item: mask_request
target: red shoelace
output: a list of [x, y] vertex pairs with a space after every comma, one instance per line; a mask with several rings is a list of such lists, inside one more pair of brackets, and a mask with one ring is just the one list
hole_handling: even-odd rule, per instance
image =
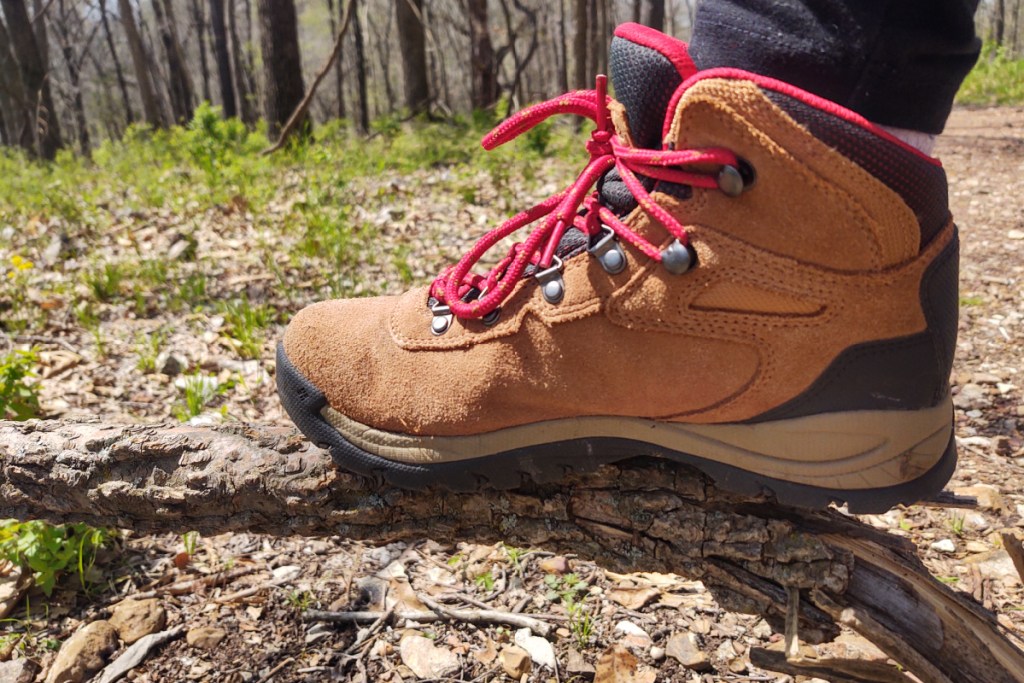
[[[588, 117], [597, 124], [585, 146], [591, 158], [579, 177], [566, 190], [513, 217], [481, 238], [455, 265], [446, 267], [432, 284], [429, 294], [458, 318], [478, 319], [494, 312], [509, 295], [529, 266], [534, 265], [539, 272], [550, 268], [556, 257], [556, 248], [567, 229], [574, 227], [593, 237], [606, 228], [657, 262], [663, 257], [656, 246], [633, 231], [612, 211], [601, 204], [596, 192], [588, 194], [602, 176], [614, 166], [641, 208], [659, 223], [685, 247], [689, 237], [681, 223], [654, 201], [636, 174], [667, 182], [704, 188], [719, 188], [718, 172], [705, 170], [711, 167], [737, 167], [740, 161], [730, 150], [720, 148], [673, 150], [641, 149], [625, 145], [613, 131], [609, 115], [606, 76], [597, 76], [597, 90], [576, 91], [522, 110], [493, 129], [482, 141], [483, 148], [490, 150], [514, 139], [550, 117], [559, 114], [573, 114]], [[545, 217], [544, 222], [519, 243], [485, 276], [471, 270], [488, 250], [510, 234]], [[475, 297], [465, 296], [472, 291]]]

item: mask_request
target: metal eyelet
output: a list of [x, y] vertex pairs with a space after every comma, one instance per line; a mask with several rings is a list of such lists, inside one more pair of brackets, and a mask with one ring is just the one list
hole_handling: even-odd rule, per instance
[[695, 257], [690, 248], [684, 245], [677, 239], [661, 252], [662, 264], [668, 272], [674, 275], [679, 275], [685, 273], [692, 267], [695, 261]]
[[736, 166], [727, 165], [722, 167], [717, 177], [717, 184], [720, 190], [729, 197], [737, 197], [753, 186], [756, 181], [756, 173], [752, 165], [742, 158], [738, 158]]
[[626, 254], [619, 243], [613, 230], [607, 226], [602, 226], [602, 230], [595, 243], [587, 247], [588, 253], [597, 259], [603, 269], [609, 274], [613, 275], [621, 273], [627, 266]]
[[483, 316], [481, 320], [485, 326], [490, 327], [494, 326], [499, 320], [501, 312], [501, 308], [500, 307], [493, 310], [484, 316]]
[[429, 308], [433, 314], [431, 325], [431, 331], [434, 336], [441, 336], [450, 329], [454, 317], [449, 306], [438, 303], [436, 303]]
[[565, 289], [564, 281], [562, 277], [563, 261], [557, 256], [554, 255], [552, 265], [534, 275], [541, 287], [542, 295], [547, 302], [554, 305], [559, 303], [564, 299]]

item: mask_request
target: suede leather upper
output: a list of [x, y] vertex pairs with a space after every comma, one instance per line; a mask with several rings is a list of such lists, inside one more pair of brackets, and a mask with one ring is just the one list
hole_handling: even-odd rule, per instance
[[[755, 83], [736, 78], [712, 78], [693, 82], [675, 109], [669, 136], [678, 149], [724, 145], [749, 162], [757, 172], [756, 185], [736, 199], [715, 190], [698, 189], [685, 201], [655, 191], [653, 198], [685, 224], [698, 258], [697, 268], [677, 276], [626, 244], [628, 266], [622, 274], [610, 275], [585, 253], [565, 263], [565, 299], [556, 306], [545, 302], [534, 279], [523, 279], [503, 305], [497, 325], [457, 320], [443, 336], [432, 335], [425, 287], [399, 296], [324, 302], [300, 311], [285, 333], [284, 348], [295, 367], [325, 394], [332, 408], [367, 426], [401, 433], [446, 436], [480, 433], [522, 424], [583, 415], [633, 416], [701, 423], [749, 421], [804, 392], [840, 353], [854, 344], [913, 335], [927, 327], [918, 292], [924, 271], [954, 235], [951, 223], [919, 254], [919, 227], [915, 215], [895, 192], [815, 137], [772, 103]], [[653, 243], [668, 243], [666, 231], [638, 207], [626, 222]], [[626, 138], [624, 115], [612, 110], [621, 137]]]

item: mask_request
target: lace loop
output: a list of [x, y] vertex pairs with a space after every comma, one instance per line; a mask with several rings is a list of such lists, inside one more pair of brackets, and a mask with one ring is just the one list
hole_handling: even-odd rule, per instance
[[[571, 226], [593, 237], [606, 228], [653, 260], [661, 262], [662, 256], [656, 246], [635, 232], [601, 202], [596, 192], [590, 192], [601, 177], [614, 167], [642, 210], [659, 223], [684, 247], [689, 243], [686, 229], [669, 212], [655, 202], [638, 177], [708, 189], [719, 188], [718, 176], [722, 168], [738, 165], [738, 158], [730, 150], [719, 148], [671, 150], [640, 149], [624, 144], [611, 127], [606, 76], [599, 75], [594, 90], [576, 91], [522, 110], [497, 126], [481, 142], [487, 151], [514, 139], [555, 114], [574, 114], [594, 120], [597, 126], [585, 144], [590, 159], [575, 181], [564, 191], [509, 219], [483, 237], [453, 266], [445, 267], [431, 286], [430, 295], [461, 319], [479, 319], [493, 313], [510, 294], [530, 265], [544, 272], [552, 267], [560, 240]], [[485, 276], [470, 272], [487, 251], [514, 232], [543, 219], [543, 223], [518, 244]], [[465, 297], [474, 288], [481, 293], [475, 297]]]

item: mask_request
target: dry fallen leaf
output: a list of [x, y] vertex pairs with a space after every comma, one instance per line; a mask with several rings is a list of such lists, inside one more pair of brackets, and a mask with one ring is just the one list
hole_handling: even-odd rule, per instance
[[603, 653], [597, 662], [594, 683], [654, 683], [657, 674], [652, 670], [646, 669], [642, 671], [638, 670], [639, 660], [625, 648], [616, 643]]

